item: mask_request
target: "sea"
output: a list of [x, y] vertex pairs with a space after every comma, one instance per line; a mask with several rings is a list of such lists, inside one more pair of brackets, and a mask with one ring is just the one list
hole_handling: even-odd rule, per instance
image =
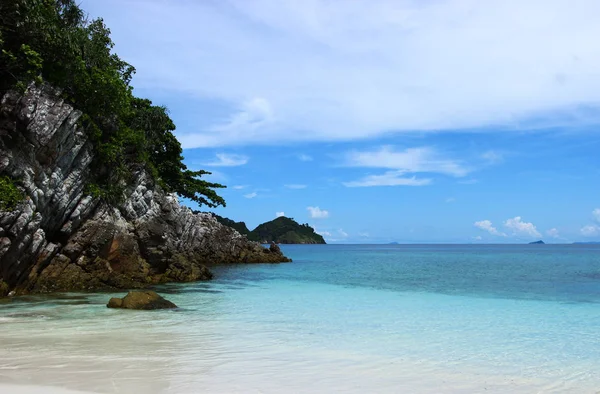
[[108, 309], [105, 305], [111, 296], [122, 296], [126, 293], [67, 293], [48, 296], [26, 296], [0, 301], [0, 384], [56, 387], [95, 393], [495, 393], [600, 393], [600, 245], [282, 245], [283, 252], [295, 260], [287, 264], [230, 265], [213, 267], [214, 281], [159, 286], [155, 290], [179, 306], [177, 310], [137, 311]]

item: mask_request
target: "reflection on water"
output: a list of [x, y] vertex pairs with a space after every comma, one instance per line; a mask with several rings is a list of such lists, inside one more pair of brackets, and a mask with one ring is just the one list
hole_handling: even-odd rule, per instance
[[[392, 248], [306, 248], [289, 248], [294, 264], [216, 267], [216, 281], [162, 286], [158, 291], [181, 307], [173, 311], [133, 311], [106, 309], [107, 299], [120, 294], [64, 294], [15, 298], [0, 304], [0, 382], [51, 385], [101, 393], [296, 392], [523, 392], [593, 392], [600, 384], [597, 366], [600, 362], [600, 311], [597, 307], [600, 287], [573, 278], [590, 271], [596, 256], [573, 252], [575, 269], [560, 252], [542, 257], [513, 249], [494, 252], [479, 249], [471, 254], [454, 250], [433, 253], [426, 250], [400, 252]], [[495, 266], [493, 255], [510, 265], [512, 273], [502, 274], [506, 267]], [[462, 275], [454, 270], [476, 265], [477, 258], [481, 264], [472, 273]], [[430, 284], [428, 280], [445, 277], [435, 269], [447, 271], [444, 283]], [[538, 282], [527, 287], [519, 279]], [[503, 275], [507, 277], [504, 285], [495, 282]], [[574, 283], [587, 284], [583, 290], [574, 287]], [[487, 290], [474, 280], [492, 285]], [[422, 267], [407, 267], [409, 261]], [[416, 283], [424, 283], [419, 292]]]

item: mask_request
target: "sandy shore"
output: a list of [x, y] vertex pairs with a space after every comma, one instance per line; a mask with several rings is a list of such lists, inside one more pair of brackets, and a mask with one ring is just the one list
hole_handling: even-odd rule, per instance
[[45, 386], [38, 386], [20, 385], [6, 384], [0, 383], [0, 393], [23, 394], [92, 394], [91, 392], [75, 391], [62, 388], [53, 387]]

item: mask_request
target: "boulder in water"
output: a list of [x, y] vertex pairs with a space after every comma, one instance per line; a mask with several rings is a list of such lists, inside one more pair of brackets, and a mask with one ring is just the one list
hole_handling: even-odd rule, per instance
[[107, 305], [108, 308], [118, 308], [142, 310], [169, 309], [178, 307], [175, 304], [165, 299], [153, 291], [131, 291], [123, 298], [111, 298]]

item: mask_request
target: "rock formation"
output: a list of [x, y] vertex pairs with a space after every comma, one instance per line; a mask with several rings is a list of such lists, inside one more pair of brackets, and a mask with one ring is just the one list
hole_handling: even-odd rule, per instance
[[85, 189], [90, 179], [90, 167], [93, 157], [93, 148], [79, 122], [81, 113], [60, 99], [60, 91], [46, 85], [39, 87], [31, 86], [25, 94], [7, 92], [0, 101], [0, 175], [9, 175], [24, 192], [26, 198], [13, 211], [0, 211], [0, 290], [4, 293], [15, 289], [18, 293], [125, 288], [137, 288], [170, 281], [189, 281], [210, 279], [212, 275], [205, 265], [224, 263], [269, 263], [289, 261], [286, 257], [252, 242], [234, 230], [217, 222], [210, 213], [194, 213], [188, 208], [180, 205], [176, 195], [165, 193], [141, 166], [134, 168], [134, 177], [129, 183], [122, 203], [112, 205], [86, 194]]
[[167, 309], [178, 308], [175, 304], [165, 299], [153, 291], [131, 291], [123, 298], [111, 298], [106, 306], [109, 308], [117, 308], [141, 310], [146, 310]]

